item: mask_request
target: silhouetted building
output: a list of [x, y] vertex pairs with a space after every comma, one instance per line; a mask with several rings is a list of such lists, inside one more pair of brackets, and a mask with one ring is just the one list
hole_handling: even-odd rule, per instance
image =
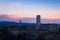
[[41, 19], [41, 16], [39, 15], [37, 15], [36, 18], [36, 23], [39, 24], [40, 24], [41, 20], [40, 22]]
[[21, 19], [19, 22], [19, 26], [22, 26]]
[[42, 16], [38, 15], [36, 17], [36, 24], [37, 24], [36, 28], [39, 29], [41, 24], [40, 21], [41, 23], [41, 17]]
[[58, 30], [57, 24], [52, 24], [51, 26], [50, 24], [49, 30], [55, 32], [59, 31]]

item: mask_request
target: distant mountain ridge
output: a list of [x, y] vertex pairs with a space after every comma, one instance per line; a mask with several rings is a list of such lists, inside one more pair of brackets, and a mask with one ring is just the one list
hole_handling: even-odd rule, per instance
[[[7, 27], [12, 26], [19, 26], [20, 24], [17, 22], [5, 21], [1, 21], [0, 24], [0, 28], [1, 26], [4, 27], [9, 26]], [[36, 23], [22, 23], [21, 25], [24, 26], [36, 26]], [[57, 24], [58, 27], [60, 27], [60, 24]]]
[[0, 24], [0, 26], [17, 26], [18, 24], [19, 23], [7, 21], [1, 21]]
[[[17, 22], [5, 21], [1, 21], [0, 23], [0, 27], [3, 26], [19, 26], [20, 24]], [[22, 23], [21, 25], [24, 26], [34, 26], [36, 24], [34, 23]]]

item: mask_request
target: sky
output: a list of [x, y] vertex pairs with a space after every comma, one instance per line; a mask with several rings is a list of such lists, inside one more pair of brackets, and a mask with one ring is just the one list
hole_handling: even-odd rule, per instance
[[[58, 20], [60, 20], [60, 0], [0, 0], [0, 20], [10, 20], [10, 19], [14, 21], [15, 19], [19, 19], [19, 18], [21, 19], [22, 17], [26, 22], [28, 19], [25, 19], [25, 18], [36, 18], [36, 15], [41, 15], [41, 17], [42, 19], [47, 19], [50, 20], [50, 19], [54, 19], [57, 20], [57, 21], [60, 22], [60, 21], [58, 21]], [[59, 19], [57, 20], [57, 19]], [[31, 19], [32, 20], [32, 19]], [[29, 22], [29, 21], [28, 22]], [[52, 21], [51, 21], [52, 22]], [[57, 22], [56, 23], [57, 23]]]

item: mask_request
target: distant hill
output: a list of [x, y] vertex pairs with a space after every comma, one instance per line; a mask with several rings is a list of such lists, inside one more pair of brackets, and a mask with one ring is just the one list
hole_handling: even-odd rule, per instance
[[[19, 23], [17, 22], [5, 21], [1, 21], [0, 23], [0, 27], [3, 26], [3, 27], [6, 26], [19, 26]], [[34, 23], [23, 23], [20, 25], [25, 26], [34, 26], [36, 24]]]
[[60, 27], [60, 24], [57, 24], [58, 27]]
[[19, 24], [15, 22], [5, 21], [1, 21], [0, 24], [0, 26], [15, 26], [19, 25]]
[[[5, 21], [1, 21], [0, 23], [0, 27], [3, 26], [1, 27], [9, 26], [7, 27], [12, 26], [19, 26], [19, 23], [17, 22]], [[36, 26], [36, 24], [34, 23], [23, 23], [21, 25], [26, 27], [27, 26], [31, 26], [29, 27]], [[58, 27], [60, 27], [60, 24], [57, 24]]]

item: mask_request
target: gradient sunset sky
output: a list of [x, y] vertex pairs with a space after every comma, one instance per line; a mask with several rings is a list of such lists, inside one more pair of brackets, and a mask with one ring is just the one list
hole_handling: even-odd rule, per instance
[[0, 16], [8, 16], [12, 19], [23, 18], [35, 18], [36, 15], [41, 15], [43, 20], [43, 18], [46, 19], [60, 19], [60, 0], [0, 0]]

